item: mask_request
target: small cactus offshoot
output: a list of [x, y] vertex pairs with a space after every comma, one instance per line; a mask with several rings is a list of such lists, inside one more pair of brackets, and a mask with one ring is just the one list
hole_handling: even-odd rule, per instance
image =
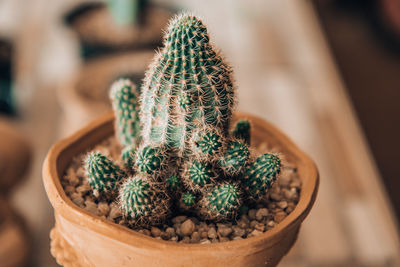
[[242, 178], [242, 183], [244, 187], [245, 191], [248, 195], [256, 200], [265, 194], [267, 190], [271, 187], [277, 176], [280, 172], [281, 163], [279, 157], [276, 155], [267, 153], [257, 158], [254, 162], [247, 167], [244, 174]]
[[250, 145], [250, 135], [251, 125], [249, 121], [247, 120], [241, 120], [237, 122], [232, 134], [234, 137], [242, 140], [245, 141], [246, 144]]
[[158, 184], [147, 181], [142, 175], [136, 175], [136, 176], [129, 178], [121, 187], [119, 198], [120, 205], [123, 215], [133, 224], [145, 224], [162, 222], [167, 217], [169, 210], [169, 198], [165, 192]]
[[231, 141], [228, 145], [225, 155], [220, 159], [219, 164], [221, 168], [226, 174], [231, 175], [236, 175], [240, 173], [248, 162], [250, 154], [248, 146], [242, 141]]
[[185, 184], [193, 190], [199, 190], [206, 185], [210, 183], [213, 179], [215, 175], [213, 169], [212, 170], [212, 165], [207, 162], [197, 161], [192, 161], [187, 164], [187, 165], [183, 175]]
[[113, 196], [117, 193], [118, 187], [122, 179], [126, 177], [126, 173], [119, 168], [113, 161], [98, 152], [93, 153], [89, 153], [85, 160], [85, 168], [86, 174], [89, 184], [93, 190], [93, 194], [97, 197], [102, 197], [109, 198]]
[[127, 146], [131, 145], [136, 146], [138, 145], [141, 139], [140, 134], [141, 129], [140, 125], [139, 114], [138, 93], [134, 84], [130, 80], [126, 79], [120, 79], [112, 84], [110, 92], [110, 98], [112, 102], [114, 113], [116, 117], [115, 122], [116, 134], [120, 142], [123, 146]]
[[202, 211], [204, 216], [211, 219], [218, 220], [224, 220], [233, 218], [237, 213], [239, 209], [241, 204], [240, 197], [240, 192], [239, 187], [235, 184], [228, 183], [225, 183], [214, 186], [211, 189], [205, 197], [203, 201], [203, 207]]
[[180, 200], [179, 207], [184, 210], [189, 210], [193, 208], [196, 203], [196, 197], [193, 193], [189, 192], [184, 192], [181, 197]]
[[172, 191], [176, 190], [177, 189], [178, 189], [181, 184], [181, 181], [179, 176], [173, 175], [169, 177], [168, 177], [165, 182], [166, 182], [167, 188], [171, 190]]
[[200, 158], [205, 159], [215, 157], [221, 152], [225, 145], [224, 138], [222, 134], [218, 130], [211, 128], [206, 128], [194, 133], [192, 138], [193, 142], [193, 150], [194, 154]]
[[135, 162], [136, 152], [136, 151], [135, 147], [131, 146], [128, 146], [124, 148], [121, 153], [121, 158], [125, 166], [129, 167], [133, 167]]
[[146, 173], [151, 175], [155, 173], [155, 172], [159, 172], [164, 166], [167, 158], [166, 151], [165, 149], [161, 147], [148, 145], [141, 148], [139, 150], [136, 156], [136, 160], [135, 164], [137, 168], [138, 171], [142, 173]]

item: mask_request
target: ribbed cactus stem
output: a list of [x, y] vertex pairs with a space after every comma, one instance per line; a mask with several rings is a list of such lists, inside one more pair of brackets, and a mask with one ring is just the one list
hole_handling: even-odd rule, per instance
[[227, 183], [220, 184], [213, 187], [204, 198], [202, 202], [202, 214], [207, 218], [217, 220], [225, 220], [233, 218], [237, 213], [239, 209], [241, 204], [240, 199], [240, 191], [238, 185], [226, 182]]
[[181, 180], [179, 176], [173, 175], [169, 177], [165, 180], [168, 189], [171, 189], [169, 190], [174, 191], [178, 189], [181, 184]]
[[238, 175], [243, 170], [249, 159], [250, 155], [249, 149], [247, 145], [243, 141], [239, 140], [235, 140], [228, 143], [228, 146], [225, 155], [219, 160], [219, 164], [222, 169], [226, 174], [231, 175]]
[[121, 158], [125, 166], [129, 167], [133, 167], [135, 162], [136, 152], [136, 148], [132, 146], [128, 146], [124, 148], [121, 153]]
[[183, 176], [184, 181], [187, 186], [191, 189], [195, 191], [198, 191], [202, 189], [205, 185], [210, 184], [215, 177], [215, 173], [214, 172], [211, 164], [207, 162], [194, 160], [196, 161], [191, 161], [186, 164]]
[[171, 22], [164, 40], [164, 47], [155, 58], [147, 74], [142, 88], [141, 103], [141, 120], [143, 124], [142, 135], [145, 143], [165, 144], [176, 150], [177, 154], [181, 156], [185, 154], [194, 129], [207, 126], [215, 127], [225, 134], [228, 128], [235, 100], [230, 67], [226, 65], [221, 57], [210, 43], [207, 31], [201, 20], [191, 15], [184, 14], [176, 17]]
[[250, 137], [251, 126], [250, 122], [247, 120], [241, 120], [236, 123], [236, 124], [232, 134], [235, 138], [240, 139], [244, 141], [249, 145], [250, 143], [251, 135]]
[[138, 172], [145, 173], [152, 175], [153, 174], [158, 173], [165, 167], [167, 158], [167, 152], [164, 147], [147, 145], [140, 148], [138, 152], [137, 152], [135, 165], [136, 165]]
[[191, 192], [184, 192], [181, 197], [180, 200], [179, 207], [184, 210], [189, 210], [193, 208], [196, 203], [196, 196]]
[[120, 79], [112, 84], [110, 92], [110, 98], [112, 102], [113, 109], [116, 117], [115, 122], [116, 134], [120, 143], [124, 146], [130, 146], [128, 145], [136, 146], [140, 143], [140, 132], [141, 130], [139, 118], [139, 114], [138, 93], [136, 87], [130, 80], [126, 79]]
[[126, 173], [119, 168], [112, 160], [103, 155], [98, 152], [89, 153], [85, 160], [85, 169], [88, 182], [92, 189], [93, 193], [96, 197], [101, 197], [110, 198], [114, 196], [117, 192], [119, 184], [122, 180], [122, 179], [126, 177]]
[[266, 194], [267, 190], [271, 187], [273, 182], [276, 180], [277, 176], [280, 172], [281, 163], [279, 157], [276, 155], [267, 153], [257, 158], [252, 164], [247, 167], [244, 174], [242, 178], [242, 183], [244, 187], [246, 193], [251, 197], [257, 200], [262, 196]]
[[122, 213], [127, 220], [133, 224], [146, 224], [150, 223], [153, 224], [161, 222], [166, 218], [169, 212], [169, 199], [163, 188], [160, 188], [160, 184], [153, 183], [147, 180], [144, 176], [136, 175], [136, 176], [129, 178], [122, 186], [120, 191], [119, 200]]

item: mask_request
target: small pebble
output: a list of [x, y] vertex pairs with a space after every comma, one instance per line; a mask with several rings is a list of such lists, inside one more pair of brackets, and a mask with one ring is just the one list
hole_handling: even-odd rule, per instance
[[113, 220], [118, 217], [121, 216], [121, 212], [117, 204], [115, 203], [111, 203], [110, 206], [109, 219]]
[[99, 215], [98, 214], [97, 207], [96, 203], [91, 200], [88, 200], [88, 198], [85, 202], [85, 207], [84, 209], [89, 212], [93, 214]]
[[173, 237], [174, 235], [175, 237], [175, 229], [171, 227], [167, 227], [169, 228], [166, 228], [165, 233], [169, 235], [169, 238]]
[[266, 217], [267, 217], [269, 213], [268, 209], [264, 208], [262, 208], [258, 210], [256, 214], [256, 219], [257, 221], [261, 221]]
[[225, 242], [230, 241], [230, 239], [226, 237], [220, 237], [219, 240], [221, 242]]
[[202, 239], [201, 241], [200, 239], [200, 244], [209, 244], [212, 242], [208, 239]]
[[187, 236], [186, 236], [180, 241], [178, 242], [182, 243], [190, 243], [190, 238]]
[[173, 223], [176, 224], [180, 224], [186, 220], [187, 216], [176, 216], [178, 217], [174, 217], [172, 220]]
[[254, 228], [255, 226], [258, 222], [256, 220], [252, 220], [250, 223], [250, 228]]
[[108, 215], [110, 211], [110, 205], [109, 207], [108, 203], [104, 202], [100, 202], [97, 206], [98, 212], [99, 215], [104, 216], [108, 216]]
[[253, 230], [249, 235], [249, 237], [253, 236], [257, 236], [263, 233], [264, 232], [262, 232], [258, 230]]
[[288, 205], [289, 204], [285, 201], [281, 201], [277, 203], [277, 206], [282, 209], [285, 209]]
[[199, 232], [193, 232], [191, 236], [191, 243], [198, 243], [201, 239]]
[[208, 235], [208, 238], [213, 239], [217, 238], [217, 233], [215, 229], [216, 228], [211, 227], [213, 228], [209, 228], [207, 235]]
[[182, 223], [180, 227], [180, 232], [181, 230], [182, 235], [187, 236], [191, 235], [195, 229], [195, 225], [192, 220], [188, 219]]
[[286, 218], [286, 216], [287, 216], [285, 212], [281, 212], [277, 213], [274, 217], [274, 221], [277, 223], [281, 222], [282, 220]]
[[264, 232], [265, 228], [265, 224], [261, 223], [257, 223], [254, 227], [254, 229], [259, 231]]
[[257, 210], [253, 209], [252, 209], [248, 211], [248, 216], [250, 220], [254, 220], [256, 218], [256, 214]]
[[218, 227], [218, 232], [222, 237], [226, 237], [230, 235], [232, 232], [233, 231], [232, 228], [224, 226], [222, 227]]
[[246, 231], [240, 227], [236, 226], [234, 226], [232, 227], [233, 231], [233, 236], [236, 237], [241, 237], [245, 235], [246, 233]]
[[155, 227], [151, 227], [151, 233], [153, 237], [157, 237], [161, 235], [161, 230], [159, 228]]

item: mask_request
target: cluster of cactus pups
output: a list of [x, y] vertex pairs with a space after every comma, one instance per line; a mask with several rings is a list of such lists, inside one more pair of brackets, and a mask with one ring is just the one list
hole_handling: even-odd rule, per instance
[[251, 124], [246, 120], [239, 121], [231, 130], [231, 122], [235, 101], [235, 92], [232, 80], [232, 71], [210, 43], [207, 31], [201, 20], [192, 15], [184, 14], [176, 17], [171, 21], [164, 39], [164, 46], [156, 55], [147, 73], [139, 94], [135, 86], [128, 80], [119, 80], [112, 85], [110, 96], [115, 114], [116, 135], [123, 148], [118, 164], [101, 154], [92, 152], [88, 155], [85, 163], [88, 181], [96, 197], [118, 202], [123, 215], [131, 224], [155, 224], [164, 222], [169, 216], [177, 212], [186, 212], [196, 214], [199, 218], [217, 221], [234, 219], [244, 205], [259, 200], [271, 186], [280, 171], [280, 160], [277, 155], [267, 153], [256, 158], [251, 155], [249, 149]]

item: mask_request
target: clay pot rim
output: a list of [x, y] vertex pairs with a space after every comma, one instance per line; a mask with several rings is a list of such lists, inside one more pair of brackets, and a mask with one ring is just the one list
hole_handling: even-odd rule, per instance
[[246, 246], [263, 243], [267, 240], [273, 241], [271, 246], [275, 245], [281, 239], [279, 236], [285, 233], [284, 229], [296, 226], [298, 221], [302, 222], [311, 209], [315, 201], [317, 195], [319, 184], [319, 173], [313, 161], [292, 142], [289, 138], [284, 135], [274, 126], [262, 119], [253, 115], [241, 112], [236, 112], [235, 115], [240, 118], [247, 118], [262, 121], [277, 138], [287, 146], [292, 153], [302, 165], [306, 165], [309, 170], [309, 176], [306, 180], [302, 179], [302, 189], [300, 193], [299, 201], [295, 208], [286, 218], [271, 229], [257, 236], [240, 240], [234, 240], [220, 243], [202, 244], [185, 244], [162, 240], [147, 236], [121, 225], [119, 225], [88, 212], [74, 204], [64, 191], [60, 181], [58, 166], [59, 157], [62, 152], [76, 144], [86, 136], [97, 131], [101, 127], [113, 122], [114, 116], [112, 112], [103, 115], [68, 137], [61, 140], [51, 147], [44, 162], [42, 174], [45, 188], [50, 201], [56, 213], [61, 214], [61, 216], [82, 226], [86, 226], [89, 230], [99, 232], [104, 235], [123, 243], [135, 246], [148, 247], [161, 250], [167, 247], [170, 249], [174, 248], [182, 250], [198, 250], [211, 249], [218, 250], [233, 249]]

